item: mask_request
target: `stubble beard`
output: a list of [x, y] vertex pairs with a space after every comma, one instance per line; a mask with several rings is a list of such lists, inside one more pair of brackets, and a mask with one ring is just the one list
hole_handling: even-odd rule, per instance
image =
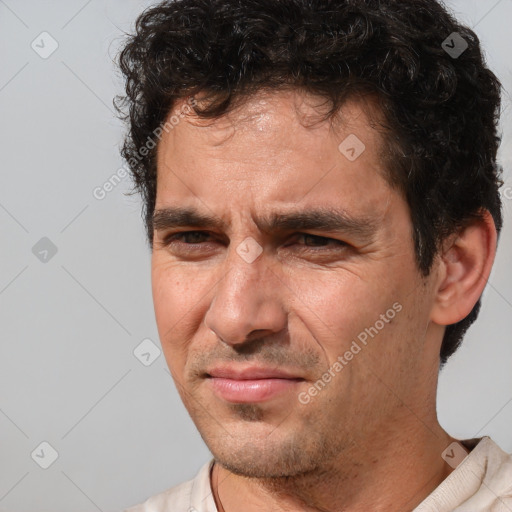
[[280, 428], [291, 428], [280, 425], [271, 430], [269, 434], [259, 438], [250, 436], [251, 425], [265, 420], [265, 414], [264, 409], [256, 404], [232, 404], [229, 409], [237, 416], [241, 422], [247, 423], [248, 436], [235, 435], [231, 436], [226, 432], [220, 432], [214, 436], [201, 434], [205, 442], [214, 456], [216, 463], [230, 472], [240, 476], [276, 482], [302, 478], [327, 472], [343, 449], [342, 443], [329, 439], [321, 429], [315, 430], [312, 424], [309, 429], [295, 429], [284, 434]]

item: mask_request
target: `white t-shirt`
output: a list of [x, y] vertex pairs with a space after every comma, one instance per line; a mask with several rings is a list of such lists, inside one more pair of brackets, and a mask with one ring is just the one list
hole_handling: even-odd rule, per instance
[[[487, 436], [476, 439], [459, 441], [469, 447], [475, 445], [468, 455], [448, 476], [439, 486], [416, 507], [413, 512], [512, 512], [512, 455], [505, 452]], [[202, 467], [194, 479], [151, 497], [141, 504], [124, 510], [124, 512], [218, 512], [211, 492], [210, 477], [213, 459]]]

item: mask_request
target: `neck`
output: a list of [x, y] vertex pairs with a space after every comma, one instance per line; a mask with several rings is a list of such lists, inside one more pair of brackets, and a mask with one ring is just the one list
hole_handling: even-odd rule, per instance
[[365, 512], [369, 510], [381, 512], [411, 511], [433, 491], [448, 475], [452, 470], [441, 457], [441, 453], [454, 440], [440, 426], [436, 420], [431, 426], [415, 420], [411, 425], [400, 425], [400, 429], [372, 434], [370, 438], [359, 441], [349, 452], [345, 452], [337, 459], [311, 473], [270, 480], [249, 478], [234, 474], [215, 463], [212, 474], [212, 488], [219, 512], [234, 512], [240, 510], [242, 495], [244, 512], [255, 512], [263, 509], [278, 512], [300, 511], [307, 512]]

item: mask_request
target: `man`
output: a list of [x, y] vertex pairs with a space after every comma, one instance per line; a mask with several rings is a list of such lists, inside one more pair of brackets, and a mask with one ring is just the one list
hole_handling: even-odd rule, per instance
[[512, 511], [512, 458], [487, 437], [459, 441], [443, 430], [436, 417], [437, 374], [478, 314], [481, 296], [492, 267], [501, 224], [500, 173], [496, 160], [500, 83], [484, 64], [476, 34], [456, 22], [436, 0], [178, 0], [164, 2], [144, 12], [119, 58], [128, 93], [117, 105], [131, 123], [123, 151], [145, 203], [145, 218], [152, 251], [152, 286], [157, 325], [165, 357], [185, 406], [214, 457], [193, 480], [152, 497], [130, 512], [377, 511]]

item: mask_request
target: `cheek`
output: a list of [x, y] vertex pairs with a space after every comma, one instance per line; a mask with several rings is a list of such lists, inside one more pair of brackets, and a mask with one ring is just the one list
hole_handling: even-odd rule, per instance
[[[183, 311], [187, 296], [186, 290], [183, 290], [183, 284], [177, 276], [171, 271], [162, 266], [154, 266], [152, 270], [152, 291], [156, 320], [161, 335], [173, 325], [178, 319]], [[177, 300], [181, 296], [183, 300]]]
[[159, 263], [155, 257], [152, 267], [152, 290], [156, 322], [163, 351], [171, 371], [184, 364], [191, 339], [197, 330], [200, 320], [198, 316], [201, 306], [201, 301], [205, 296], [204, 286], [197, 278], [197, 274], [193, 276], [189, 275], [181, 268]]
[[202, 273], [169, 261], [165, 254], [158, 254], [154, 253], [152, 259], [151, 276], [153, 300], [158, 323], [164, 325], [172, 325], [182, 321], [192, 309], [192, 305], [199, 303], [200, 299], [204, 294], [204, 289], [209, 285], [201, 277]]
[[[392, 292], [379, 289], [378, 283], [383, 281], [361, 274], [346, 270], [333, 272], [320, 273], [316, 272], [313, 281], [311, 275], [304, 274], [289, 280], [289, 286], [293, 291], [293, 309], [296, 315], [300, 317], [300, 322], [311, 332], [320, 348], [330, 362], [343, 355], [349, 348], [353, 340], [360, 335], [364, 341], [365, 329], [374, 327], [375, 323], [380, 327], [380, 315], [391, 309], [394, 302]], [[390, 325], [395, 321], [391, 320], [386, 326]]]

